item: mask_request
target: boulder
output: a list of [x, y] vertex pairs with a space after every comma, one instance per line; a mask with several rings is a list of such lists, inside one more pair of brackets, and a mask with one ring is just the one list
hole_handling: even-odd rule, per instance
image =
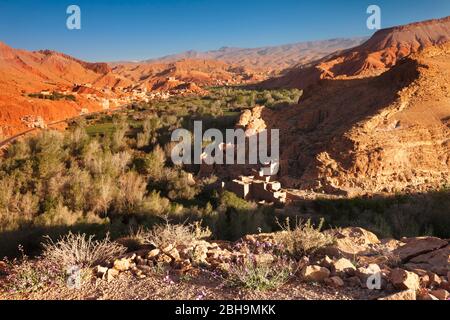
[[399, 257], [403, 262], [407, 262], [412, 259], [420, 255], [428, 253], [435, 250], [440, 249], [448, 245], [448, 241], [444, 240], [434, 237], [418, 237], [414, 238], [401, 239], [406, 244], [398, 248], [393, 251], [393, 254]]
[[442, 279], [436, 274], [432, 272], [430, 272], [427, 274], [429, 278], [429, 286], [432, 287], [436, 287], [441, 285], [442, 281]]
[[301, 276], [304, 281], [311, 282], [321, 282], [328, 278], [329, 277], [331, 272], [326, 268], [316, 265], [305, 266], [301, 271]]
[[112, 269], [108, 269], [106, 274], [106, 278], [107, 282], [111, 282], [113, 280], [119, 275], [119, 271], [115, 269], [111, 268]]
[[441, 284], [440, 283], [440, 288], [443, 289], [448, 290], [446, 291], [450, 291], [450, 282], [446, 280], [443, 280]]
[[114, 261], [114, 265], [113, 268], [121, 272], [128, 271], [133, 265], [131, 258], [121, 258], [123, 259], [118, 259]]
[[331, 258], [326, 255], [320, 262], [319, 265], [326, 268], [331, 269], [332, 269], [332, 266], [334, 262]]
[[341, 258], [335, 261], [332, 261], [331, 266], [332, 270], [338, 274], [347, 273], [351, 273], [351, 272], [356, 270], [356, 268], [351, 261], [345, 258]]
[[441, 289], [436, 289], [438, 290], [433, 290], [429, 293], [438, 299], [441, 300], [449, 300], [450, 298], [450, 294], [447, 290]]
[[350, 286], [355, 287], [363, 287], [363, 285], [359, 277], [357, 276], [352, 276], [354, 277], [349, 277], [347, 280]]
[[336, 288], [344, 286], [344, 281], [338, 276], [334, 276], [329, 278], [328, 278], [324, 280], [327, 285], [331, 286]]
[[105, 276], [108, 270], [108, 268], [107, 267], [97, 266], [94, 269], [94, 274], [98, 277], [103, 279]]
[[407, 271], [403, 269], [398, 268], [393, 270], [392, 270], [390, 274], [390, 280], [396, 289], [406, 290], [408, 289], [413, 290], [418, 290], [420, 287], [420, 280], [418, 275], [412, 272]]
[[357, 255], [371, 254], [376, 253], [372, 247], [380, 242], [376, 235], [371, 232], [361, 228], [355, 227], [348, 228], [333, 230], [326, 230], [324, 233], [332, 234], [336, 239], [335, 244], [322, 249], [320, 251], [332, 257], [344, 257], [350, 259], [354, 258]]
[[416, 295], [416, 291], [414, 290], [407, 290], [399, 292], [398, 292], [383, 298], [377, 299], [380, 300], [416, 300], [417, 296]]
[[444, 247], [415, 257], [409, 260], [409, 261], [405, 266], [409, 268], [418, 268], [433, 272], [441, 276], [446, 276], [450, 269], [450, 244]]
[[191, 253], [191, 259], [193, 264], [197, 265], [208, 264], [207, 260], [208, 254], [208, 248], [206, 245], [202, 244], [197, 244], [193, 249]]
[[440, 300], [431, 294], [427, 292], [422, 292], [418, 294], [417, 295], [417, 300], [424, 300], [428, 301], [433, 300]]

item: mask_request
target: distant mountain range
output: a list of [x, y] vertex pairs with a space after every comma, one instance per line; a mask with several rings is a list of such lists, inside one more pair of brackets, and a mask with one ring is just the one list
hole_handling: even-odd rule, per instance
[[197, 51], [188, 51], [177, 54], [165, 56], [160, 58], [152, 59], [143, 62], [150, 63], [162, 62], [169, 63], [185, 59], [196, 59], [219, 60], [231, 64], [251, 68], [258, 71], [272, 71], [275, 73], [298, 64], [305, 64], [321, 58], [333, 52], [357, 46], [366, 41], [369, 37], [357, 37], [353, 38], [341, 38], [319, 41], [313, 41], [296, 43], [277, 46], [269, 46], [257, 48], [240, 48], [224, 47], [218, 50], [201, 52]]
[[291, 87], [304, 88], [322, 79], [333, 79], [345, 77], [360, 77], [377, 75], [388, 70], [404, 58], [412, 54], [431, 46], [443, 44], [450, 41], [450, 17], [446, 17], [441, 19], [436, 19], [413, 23], [406, 25], [383, 29], [376, 32], [370, 39], [358, 46], [345, 50], [338, 51], [328, 56], [322, 58], [310, 65], [301, 64], [287, 72], [281, 77], [267, 80], [262, 86], [268, 88], [279, 87]]

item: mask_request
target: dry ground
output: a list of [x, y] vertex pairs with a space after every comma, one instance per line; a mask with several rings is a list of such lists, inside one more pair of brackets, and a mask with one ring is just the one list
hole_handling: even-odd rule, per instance
[[370, 292], [356, 288], [335, 289], [317, 284], [311, 284], [303, 283], [296, 279], [276, 290], [258, 292], [227, 287], [220, 280], [212, 278], [205, 273], [191, 279], [177, 279], [173, 277], [169, 279], [163, 275], [155, 275], [142, 279], [138, 279], [130, 273], [122, 273], [119, 277], [110, 282], [89, 276], [80, 289], [70, 289], [64, 284], [51, 286], [35, 292], [13, 294], [0, 291], [0, 300], [198, 300], [202, 299], [209, 300], [263, 300], [267, 299], [274, 300], [346, 300], [375, 299], [381, 295], [376, 292]]

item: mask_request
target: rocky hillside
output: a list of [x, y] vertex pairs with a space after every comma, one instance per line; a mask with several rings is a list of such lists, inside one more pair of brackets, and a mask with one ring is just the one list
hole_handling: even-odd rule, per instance
[[281, 77], [269, 80], [261, 85], [264, 87], [288, 87], [305, 88], [317, 82], [322, 79], [333, 79], [371, 76], [379, 74], [387, 70], [409, 55], [420, 51], [430, 46], [444, 44], [450, 40], [450, 17], [426, 21], [380, 30], [373, 35], [368, 41], [354, 48], [335, 53], [316, 62], [311, 65], [301, 65], [291, 70]]
[[[102, 106], [98, 102], [81, 95], [73, 99], [50, 99], [51, 93], [55, 91], [67, 95], [72, 95], [75, 84], [88, 84], [97, 91], [106, 86], [114, 87], [120, 85], [124, 86], [129, 85], [129, 81], [111, 73], [110, 68], [105, 64], [84, 62], [63, 54], [49, 50], [33, 52], [22, 50], [14, 49], [0, 42], [0, 128], [3, 136], [9, 136], [28, 129], [28, 125], [23, 118], [41, 117], [45, 122], [51, 122], [79, 115], [83, 108], [92, 111], [102, 110]], [[29, 96], [42, 91], [49, 93], [49, 99], [40, 99]]]
[[363, 37], [358, 38], [341, 38], [319, 41], [313, 41], [296, 43], [277, 46], [271, 46], [256, 48], [238, 48], [224, 47], [218, 50], [202, 52], [194, 51], [189, 51], [146, 61], [149, 63], [169, 63], [178, 61], [184, 59], [199, 59], [216, 60], [253, 69], [255, 70], [269, 72], [275, 74], [287, 68], [293, 67], [298, 64], [306, 64], [324, 57], [336, 51], [358, 46], [368, 38]]
[[251, 69], [225, 63], [220, 61], [200, 59], [183, 59], [175, 62], [165, 63], [127, 63], [115, 65], [113, 69], [114, 73], [129, 80], [136, 86], [147, 89], [149, 91], [167, 91], [176, 89], [180, 86], [184, 86], [188, 85], [200, 87], [209, 86], [232, 85], [261, 81], [266, 76]]
[[411, 192], [442, 188], [450, 183], [450, 93], [450, 45], [444, 45], [430, 48], [404, 59], [389, 71], [377, 77], [346, 80], [324, 80], [306, 91], [299, 104], [277, 110], [263, 110], [261, 117], [269, 128], [280, 128], [281, 180], [286, 186], [309, 190], [347, 195], [383, 192]]

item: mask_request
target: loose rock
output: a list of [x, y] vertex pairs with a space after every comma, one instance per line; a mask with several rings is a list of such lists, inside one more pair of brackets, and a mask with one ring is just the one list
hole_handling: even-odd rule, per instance
[[301, 275], [303, 280], [309, 282], [321, 282], [328, 278], [329, 277], [331, 272], [326, 268], [319, 266], [315, 265], [311, 265], [303, 268], [302, 272], [301, 270]]
[[414, 290], [418, 290], [420, 286], [420, 280], [418, 275], [414, 273], [399, 268], [391, 271], [390, 278], [391, 281], [394, 286], [398, 289], [406, 290], [407, 289]]

